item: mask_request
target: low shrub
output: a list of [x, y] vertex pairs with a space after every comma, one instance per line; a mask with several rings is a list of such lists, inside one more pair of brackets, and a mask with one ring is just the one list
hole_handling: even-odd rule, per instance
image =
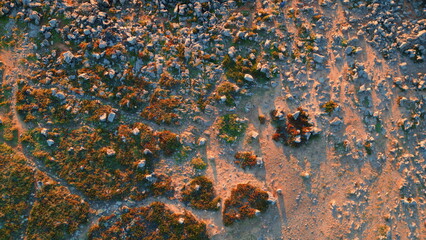
[[231, 191], [231, 195], [229, 199], [226, 199], [223, 212], [223, 221], [226, 227], [227, 226], [231, 225], [237, 221], [242, 220], [248, 218], [253, 218], [256, 214], [256, 210], [262, 212], [266, 211], [269, 205], [268, 202], [268, 193], [260, 189], [249, 184], [238, 184], [236, 188]]
[[218, 204], [220, 200], [220, 198], [216, 196], [213, 185], [213, 182], [205, 176], [200, 176], [193, 179], [187, 186], [183, 187], [182, 192], [182, 201], [190, 205], [195, 208], [207, 210], [218, 210], [219, 206]]
[[180, 214], [174, 213], [166, 207], [164, 203], [155, 202], [146, 207], [130, 208], [125, 208], [122, 213], [99, 218], [99, 223], [90, 228], [88, 240], [113, 239], [171, 239], [194, 240], [200, 240], [209, 239], [207, 232], [205, 223], [199, 221], [191, 214], [187, 212]]

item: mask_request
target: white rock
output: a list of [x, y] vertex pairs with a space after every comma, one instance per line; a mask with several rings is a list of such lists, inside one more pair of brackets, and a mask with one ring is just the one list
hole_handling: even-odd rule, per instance
[[260, 210], [256, 209], [255, 210], [255, 216], [260, 216], [261, 212]]
[[259, 135], [259, 133], [255, 131], [252, 131], [251, 130], [250, 135], [253, 139], [257, 139]]
[[139, 135], [140, 131], [138, 128], [134, 128], [132, 131], [132, 134], [136, 136]]
[[200, 146], [204, 146], [206, 144], [207, 140], [206, 138], [201, 137], [198, 141], [198, 145]]
[[262, 157], [256, 157], [256, 164], [259, 166], [263, 166], [264, 162]]
[[294, 140], [294, 143], [301, 143], [301, 136], [299, 135], [297, 135]]
[[136, 44], [136, 39], [137, 41], [136, 37], [132, 36], [132, 37], [127, 38], [127, 42], [132, 45]]
[[114, 149], [107, 149], [106, 152], [108, 157], [115, 156], [116, 153]]
[[105, 113], [103, 114], [99, 117], [99, 119], [101, 122], [105, 122], [107, 118], [107, 114]]
[[152, 154], [152, 151], [149, 149], [144, 149], [143, 154], [148, 155]]
[[47, 128], [43, 128], [42, 130], [41, 128], [41, 134], [46, 137], [47, 137], [48, 129]]
[[185, 219], [181, 217], [181, 218], [178, 219], [178, 221], [180, 224], [184, 224]]
[[244, 77], [245, 80], [251, 82], [255, 81], [254, 80], [254, 78], [249, 74], [245, 74]]
[[49, 140], [48, 138], [47, 143], [49, 147], [53, 145], [54, 144], [54, 140], [50, 139]]
[[140, 168], [144, 168], [146, 165], [146, 161], [147, 160], [143, 159], [139, 161], [137, 167]]

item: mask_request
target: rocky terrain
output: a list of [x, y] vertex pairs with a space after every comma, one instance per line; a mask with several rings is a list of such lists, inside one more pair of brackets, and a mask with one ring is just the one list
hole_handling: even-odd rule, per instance
[[414, 0], [228, 0], [0, 0], [0, 239], [380, 239], [426, 239], [426, 127], [426, 3]]

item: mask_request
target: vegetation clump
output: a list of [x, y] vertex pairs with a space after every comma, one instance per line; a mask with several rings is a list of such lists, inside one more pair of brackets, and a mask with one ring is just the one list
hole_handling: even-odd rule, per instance
[[[35, 156], [45, 163], [47, 167], [53, 169], [62, 178], [83, 192], [92, 199], [107, 200], [130, 196], [140, 200], [151, 195], [158, 195], [169, 193], [163, 186], [170, 186], [170, 179], [166, 177], [157, 177], [155, 182], [146, 182], [145, 177], [153, 172], [154, 162], [162, 150], [166, 154], [170, 155], [179, 150], [181, 145], [176, 134], [168, 131], [158, 132], [152, 130], [149, 126], [142, 123], [135, 123], [127, 125], [119, 125], [114, 133], [103, 128], [93, 128], [85, 126], [73, 130], [63, 129], [48, 129], [36, 128], [23, 135], [21, 139], [31, 152]], [[55, 145], [49, 147], [45, 140], [53, 138]], [[138, 163], [143, 158], [145, 162], [143, 167], [138, 167]]]
[[325, 111], [326, 112], [330, 114], [331, 113], [338, 107], [338, 104], [336, 103], [332, 100], [329, 101], [321, 106]]
[[194, 168], [198, 170], [203, 170], [207, 168], [207, 163], [200, 157], [195, 157], [191, 160], [191, 164], [193, 167]]
[[234, 157], [235, 157], [235, 161], [234, 162], [239, 165], [243, 168], [255, 166], [257, 163], [257, 155], [256, 155], [252, 152], [244, 151], [240, 151], [236, 153]]
[[181, 100], [176, 97], [171, 97], [163, 99], [157, 98], [152, 98], [149, 106], [142, 111], [141, 116], [149, 120], [152, 120], [159, 124], [163, 123], [168, 124], [178, 124], [178, 119], [179, 115], [175, 112], [181, 104]]
[[0, 195], [2, 196], [0, 199], [0, 239], [14, 239], [18, 238], [17, 234], [22, 227], [21, 223], [23, 218], [27, 217], [27, 213], [30, 207], [30, 196], [34, 189], [35, 180], [32, 168], [28, 167], [26, 159], [22, 156], [14, 153], [14, 151], [9, 146], [3, 143], [4, 144], [0, 144]]
[[159, 142], [159, 146], [166, 156], [169, 156], [181, 149], [182, 145], [177, 135], [174, 133], [166, 130], [158, 133]]
[[243, 119], [239, 118], [236, 114], [226, 114], [220, 118], [218, 125], [219, 127], [219, 138], [220, 138], [230, 143], [235, 142], [242, 133], [246, 130], [247, 126]]
[[27, 235], [28, 239], [66, 239], [71, 234], [76, 231], [79, 225], [88, 221], [89, 204], [78, 196], [70, 193], [68, 189], [60, 185], [40, 172], [36, 175], [38, 186], [36, 193], [36, 200], [33, 205], [28, 221]]
[[239, 90], [239, 87], [236, 85], [230, 82], [226, 81], [218, 85], [216, 89], [216, 98], [217, 100], [221, 99], [222, 96], [225, 96], [225, 104], [231, 106], [235, 104], [235, 97], [236, 97]]
[[130, 208], [124, 208], [122, 213], [99, 218], [99, 223], [91, 227], [89, 231], [89, 240], [112, 239], [171, 239], [194, 240], [200, 240], [209, 239], [207, 232], [205, 223], [199, 221], [191, 214], [187, 212], [180, 214], [174, 213], [166, 207], [165, 203], [155, 202], [146, 207]]
[[198, 176], [192, 180], [188, 185], [183, 187], [182, 192], [182, 197], [183, 202], [187, 203], [191, 206], [198, 209], [209, 210], [218, 210], [219, 206], [220, 197], [217, 197], [214, 190], [213, 183], [211, 180], [204, 176]]
[[276, 131], [272, 137], [274, 141], [282, 141], [286, 144], [292, 146], [298, 146], [306, 142], [314, 135], [318, 134], [318, 132], [314, 131], [313, 124], [310, 120], [309, 115], [306, 111], [299, 107], [296, 112], [292, 114], [287, 114], [287, 120], [285, 124], [283, 124], [283, 121], [277, 121], [277, 127]]
[[229, 199], [226, 199], [223, 212], [223, 221], [226, 226], [231, 225], [237, 221], [249, 218], [253, 218], [258, 212], [262, 212], [266, 211], [269, 205], [268, 202], [268, 193], [260, 189], [249, 184], [238, 184], [236, 188], [231, 191], [231, 195]]

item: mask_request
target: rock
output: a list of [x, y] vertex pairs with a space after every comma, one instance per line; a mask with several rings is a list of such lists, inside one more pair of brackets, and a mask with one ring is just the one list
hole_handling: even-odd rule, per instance
[[301, 141], [301, 135], [297, 135], [294, 140], [294, 143], [299, 144], [297, 143], [301, 143], [302, 139]]
[[153, 174], [149, 174], [145, 176], [145, 179], [152, 183], [154, 183], [158, 180], [157, 179]]
[[144, 149], [143, 154], [147, 155], [151, 155], [152, 153], [153, 152], [149, 149]]
[[221, 102], [225, 102], [227, 99], [228, 98], [224, 95], [223, 94], [220, 98]]
[[46, 137], [48, 136], [48, 129], [46, 128], [42, 128], [41, 130], [41, 134]]
[[257, 209], [255, 209], [255, 216], [260, 216], [261, 215], [261, 211]]
[[292, 114], [293, 119], [296, 120], [297, 120], [300, 114], [300, 111], [296, 111], [296, 112]]
[[330, 123], [331, 126], [339, 126], [343, 124], [343, 121], [337, 117], [335, 117]]
[[264, 162], [262, 157], [256, 157], [256, 165], [259, 166], [263, 166]]
[[256, 139], [258, 138], [259, 134], [259, 133], [255, 131], [251, 131], [250, 134], [251, 138]]
[[200, 146], [204, 146], [206, 144], [207, 140], [206, 138], [201, 137], [198, 141], [198, 145]]
[[317, 53], [313, 54], [313, 57], [314, 61], [320, 64], [324, 62], [325, 60], [325, 56], [323, 56], [319, 54], [315, 54]]
[[231, 46], [228, 50], [228, 55], [232, 58], [235, 56], [236, 50], [234, 46]]
[[55, 143], [54, 140], [50, 139], [49, 140], [48, 138], [47, 143], [49, 147], [53, 145]]
[[115, 118], [116, 114], [117, 113], [112, 112], [110, 114], [109, 112], [108, 118], [108, 122], [113, 122]]
[[63, 53], [63, 59], [66, 63], [70, 63], [74, 58], [74, 55], [69, 51], [65, 51], [67, 52]]
[[178, 221], [180, 224], [184, 224], [185, 220], [182, 216], [181, 218], [178, 219]]
[[254, 78], [249, 74], [245, 74], [244, 77], [245, 80], [251, 82], [255, 81], [254, 80]]
[[103, 49], [107, 47], [107, 42], [102, 40], [100, 40], [99, 43], [99, 48], [102, 49]]
[[107, 114], [105, 113], [103, 114], [99, 117], [99, 119], [101, 122], [105, 122], [107, 118]]
[[57, 92], [55, 96], [61, 100], [64, 100], [66, 97], [64, 93], [62, 92], [58, 92], [58, 94]]
[[127, 37], [127, 42], [132, 45], [135, 45], [137, 41], [136, 37], [129, 37], [128, 39]]
[[146, 165], [146, 161], [147, 160], [143, 159], [139, 161], [137, 165], [138, 168], [144, 168]]
[[304, 179], [306, 180], [310, 178], [310, 173], [306, 171], [300, 174], [300, 176]]
[[140, 131], [138, 128], [134, 128], [132, 131], [132, 134], [136, 136], [139, 135]]
[[116, 153], [114, 149], [107, 149], [106, 152], [107, 156], [110, 157], [115, 156]]
[[426, 30], [421, 30], [423, 31], [420, 31], [416, 37], [416, 39], [417, 39], [421, 42], [423, 43], [426, 42]]
[[352, 46], [348, 46], [345, 50], [345, 54], [347, 55], [351, 55], [349, 54], [353, 53], [354, 49], [355, 50]]
[[58, 21], [56, 19], [52, 19], [49, 21], [49, 25], [53, 28], [56, 28], [54, 27], [58, 26]]

